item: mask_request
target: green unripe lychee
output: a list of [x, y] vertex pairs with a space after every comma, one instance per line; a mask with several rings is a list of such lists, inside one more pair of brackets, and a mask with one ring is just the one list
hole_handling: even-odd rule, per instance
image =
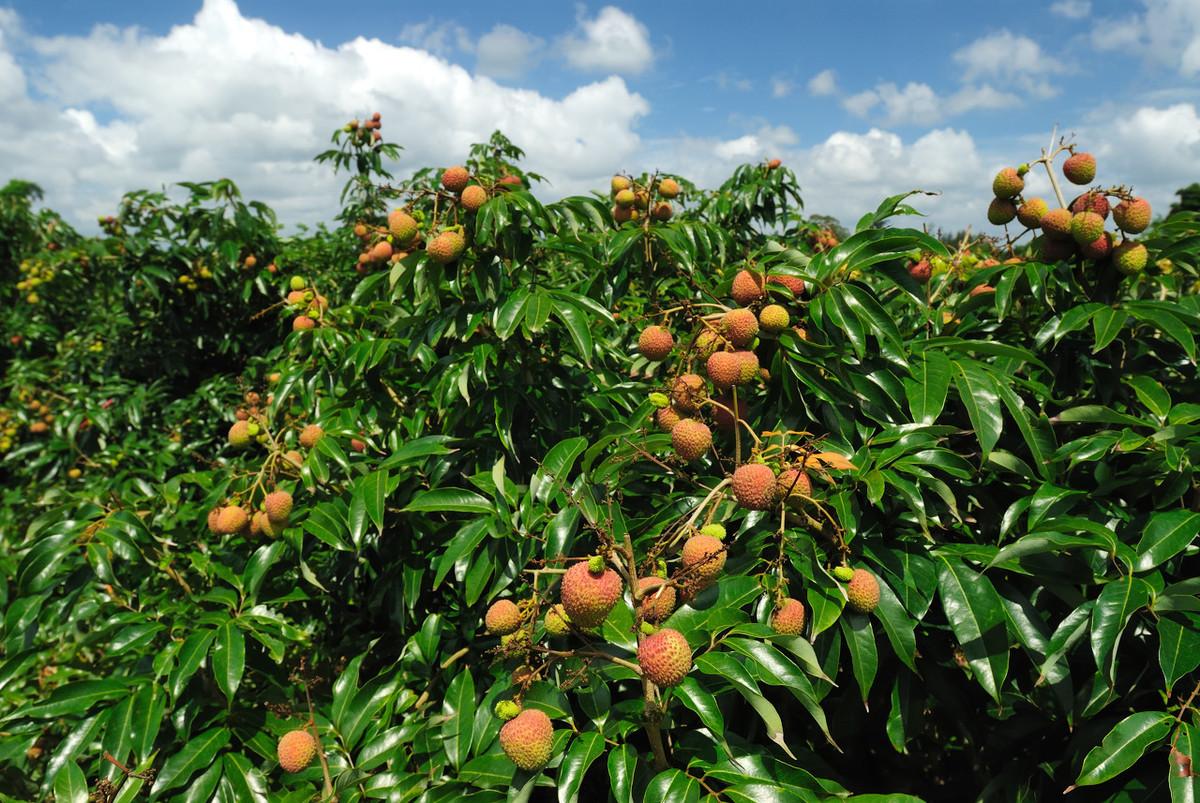
[[652, 392], [648, 395], [648, 399], [653, 406], [658, 409], [666, 408], [670, 403], [670, 399], [668, 395], [660, 392]]
[[500, 700], [496, 702], [493, 710], [497, 718], [507, 721], [511, 720], [521, 713], [521, 706], [513, 700]]
[[1140, 233], [1148, 227], [1151, 219], [1151, 206], [1144, 198], [1134, 198], [1130, 200], [1122, 200], [1113, 211], [1114, 222], [1122, 231], [1133, 234]]
[[543, 622], [546, 632], [551, 636], [559, 637], [567, 635], [570, 631], [570, 619], [561, 604], [556, 604], [546, 611]]
[[289, 283], [290, 289], [294, 291], [302, 291], [307, 285], [307, 284], [304, 278], [299, 276], [294, 276], [290, 278]]
[[777, 334], [785, 330], [790, 323], [790, 317], [788, 311], [781, 305], [772, 304], [764, 307], [759, 314], [759, 323], [762, 330], [772, 334]]
[[1094, 242], [1104, 234], [1104, 220], [1100, 215], [1090, 211], [1085, 211], [1073, 215], [1071, 223], [1071, 233], [1077, 244], [1084, 245]]
[[1130, 241], [1123, 241], [1114, 248], [1112, 253], [1113, 263], [1120, 272], [1125, 275], [1134, 275], [1144, 270], [1148, 261], [1148, 253], [1144, 244]]
[[1073, 155], [1066, 159], [1062, 169], [1066, 178], [1074, 184], [1083, 185], [1090, 183], [1095, 178], [1096, 170], [1096, 159], [1089, 153], [1082, 152]]
[[718, 540], [723, 540], [726, 536], [726, 529], [723, 525], [716, 523], [708, 524], [700, 528], [700, 533], [717, 539]]
[[249, 445], [253, 437], [249, 430], [249, 422], [240, 420], [234, 423], [229, 429], [227, 438], [229, 445], [237, 448], [241, 448]]
[[1049, 210], [1047, 202], [1041, 198], [1033, 198], [1026, 201], [1020, 205], [1017, 210], [1017, 218], [1022, 225], [1032, 229], [1039, 228], [1043, 217]]
[[843, 582], [848, 582], [854, 578], [854, 569], [848, 566], [840, 565], [833, 569], [833, 574], [836, 579]]

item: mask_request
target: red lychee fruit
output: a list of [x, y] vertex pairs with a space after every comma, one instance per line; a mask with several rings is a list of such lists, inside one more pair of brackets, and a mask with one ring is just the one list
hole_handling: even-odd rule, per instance
[[444, 265], [455, 261], [461, 256], [465, 248], [465, 241], [462, 234], [456, 231], [443, 231], [426, 244], [426, 252], [433, 261]]
[[1074, 154], [1066, 159], [1063, 165], [1063, 173], [1068, 180], [1077, 185], [1084, 185], [1089, 183], [1095, 178], [1096, 170], [1096, 160], [1090, 153], [1083, 152]]
[[455, 166], [446, 169], [441, 176], [441, 184], [447, 190], [454, 193], [458, 193], [467, 187], [470, 180], [470, 175], [466, 168], [461, 166]]
[[1113, 212], [1114, 221], [1121, 230], [1127, 233], [1134, 234], [1142, 232], [1149, 226], [1151, 218], [1151, 206], [1144, 198], [1134, 198], [1130, 200], [1122, 200], [1116, 207]]
[[488, 199], [487, 191], [480, 185], [470, 185], [463, 190], [460, 199], [464, 207], [470, 211], [476, 211], [486, 203]]
[[236, 534], [249, 525], [249, 516], [243, 508], [231, 505], [221, 508], [217, 521], [217, 532], [221, 534]]
[[512, 601], [508, 599], [501, 599], [491, 605], [485, 615], [485, 626], [490, 634], [500, 636], [515, 632], [520, 626], [522, 618], [518, 606]]
[[1073, 199], [1068, 208], [1073, 213], [1088, 211], [1094, 212], [1103, 218], [1107, 219], [1110, 209], [1109, 203], [1107, 198], [1102, 192], [1087, 192]]
[[728, 388], [739, 383], [741, 372], [741, 360], [730, 352], [719, 351], [711, 355], [706, 362], [706, 374], [717, 388]]
[[1039, 228], [1043, 217], [1049, 210], [1048, 205], [1044, 199], [1040, 198], [1033, 198], [1026, 201], [1019, 206], [1017, 212], [1017, 218], [1020, 223], [1028, 228], [1033, 229]]
[[1041, 217], [1040, 222], [1041, 227], [1046, 234], [1052, 237], [1067, 238], [1071, 237], [1071, 226], [1073, 215], [1067, 208], [1057, 208], [1048, 211]]
[[877, 607], [880, 597], [880, 589], [878, 581], [872, 573], [864, 569], [859, 568], [854, 570], [854, 574], [847, 587], [848, 601], [847, 605], [851, 610], [863, 614], [869, 614]]
[[316, 755], [318, 747], [317, 741], [308, 730], [297, 729], [288, 732], [281, 737], [277, 746], [277, 756], [280, 767], [287, 772], [298, 772], [306, 768]]
[[726, 338], [737, 348], [744, 348], [750, 344], [758, 334], [759, 328], [759, 323], [757, 318], [751, 310], [743, 308], [729, 310], [723, 314], [721, 321], [721, 328]]
[[655, 414], [655, 422], [661, 429], [667, 432], [671, 432], [674, 426], [683, 420], [679, 414], [673, 407], [668, 406], [663, 408], [658, 409]]
[[803, 293], [805, 285], [803, 280], [798, 277], [785, 274], [773, 274], [766, 277], [766, 284], [776, 284], [785, 287], [791, 291], [794, 296], [798, 297]]
[[705, 384], [703, 379], [698, 374], [681, 374], [673, 384], [671, 394], [671, 402], [680, 413], [691, 413], [697, 410], [700, 401], [703, 397]]
[[812, 485], [811, 480], [806, 472], [796, 469], [786, 469], [779, 474], [776, 483], [780, 499], [793, 507], [804, 503], [812, 494]]
[[514, 718], [505, 723], [500, 729], [499, 742], [504, 754], [519, 768], [526, 771], [533, 771], [541, 768], [550, 760], [553, 747], [553, 725], [548, 715], [538, 709], [524, 709]]
[[314, 424], [304, 426], [299, 436], [299, 442], [302, 447], [307, 448], [313, 448], [324, 435], [323, 429], [319, 426]]
[[993, 180], [993, 193], [997, 199], [1010, 199], [1020, 194], [1024, 188], [1024, 179], [1020, 176], [1015, 168], [1007, 167], [1000, 170]]
[[691, 668], [692, 662], [691, 649], [685, 637], [679, 631], [669, 628], [664, 628], [644, 638], [638, 648], [638, 661], [644, 676], [659, 687], [667, 687], [679, 684], [687, 675]]
[[682, 566], [689, 576], [698, 580], [701, 587], [709, 587], [722, 572], [726, 559], [726, 550], [722, 541], [710, 535], [698, 534], [692, 536], [685, 542], [681, 554]]
[[805, 607], [799, 600], [790, 597], [784, 599], [780, 605], [774, 610], [770, 620], [771, 627], [778, 633], [791, 636], [798, 636], [803, 634], [806, 616]]
[[750, 510], [769, 510], [774, 506], [777, 496], [776, 477], [771, 468], [760, 462], [740, 465], [733, 473], [731, 482], [733, 493], [739, 505]]
[[560, 592], [562, 604], [571, 621], [579, 627], [586, 629], [600, 625], [615, 605], [621, 595], [623, 584], [618, 574], [609, 567], [599, 572], [591, 572], [587, 561], [581, 561], [571, 566], [563, 576]]
[[679, 457], [687, 461], [696, 460], [703, 456], [712, 447], [712, 433], [708, 426], [696, 419], [682, 419], [670, 430], [671, 434], [672, 446]]
[[293, 497], [288, 491], [278, 490], [266, 495], [264, 499], [264, 509], [273, 523], [286, 525], [290, 517], [293, 507]]
[[674, 341], [671, 331], [661, 326], [653, 325], [645, 328], [640, 334], [638, 344], [639, 352], [648, 360], [657, 362], [665, 359], [670, 353], [674, 345]]
[[748, 270], [741, 270], [734, 277], [731, 288], [731, 296], [739, 305], [747, 306], [760, 299], [765, 295], [763, 281], [760, 276]]
[[932, 266], [928, 259], [923, 258], [909, 265], [908, 270], [910, 277], [920, 284], [925, 284], [930, 280], [932, 273]]
[[1113, 236], [1110, 232], [1105, 232], [1094, 241], [1080, 246], [1080, 251], [1085, 258], [1097, 261], [1103, 260], [1111, 253], [1113, 245]]

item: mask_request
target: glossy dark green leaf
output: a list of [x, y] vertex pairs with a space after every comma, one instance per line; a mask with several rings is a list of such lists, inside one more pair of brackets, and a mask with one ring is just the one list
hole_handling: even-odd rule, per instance
[[218, 686], [230, 702], [233, 698], [241, 682], [245, 667], [245, 635], [235, 621], [229, 620], [217, 628], [211, 649], [212, 671]]
[[633, 793], [638, 759], [638, 752], [631, 746], [626, 744], [609, 751], [607, 762], [609, 779], [611, 786], [611, 793], [616, 803], [634, 803]]
[[167, 758], [156, 778], [153, 789], [152, 799], [157, 799], [165, 793], [186, 783], [197, 771], [211, 767], [218, 753], [230, 742], [231, 734], [226, 728], [218, 727], [203, 732], [191, 738], [183, 747]]
[[573, 803], [581, 800], [580, 790], [589, 767], [598, 758], [603, 754], [605, 747], [603, 738], [600, 733], [593, 731], [580, 734], [575, 738], [566, 752], [559, 769], [558, 782], [558, 800], [562, 803]]
[[1137, 712], [1126, 717], [1116, 724], [1099, 745], [1091, 750], [1086, 756], [1074, 786], [1085, 786], [1103, 783], [1116, 777], [1131, 767], [1152, 746], [1163, 740], [1171, 730], [1172, 717], [1160, 712]]
[[1009, 666], [1008, 639], [1006, 628], [1006, 616], [998, 594], [988, 578], [972, 571], [957, 559], [946, 556], [938, 556], [938, 587], [945, 614], [977, 681], [992, 698], [998, 701]]
[[1200, 533], [1200, 513], [1181, 510], [1156, 513], [1148, 523], [1136, 548], [1138, 554], [1135, 566], [1136, 571], [1146, 571], [1153, 568], [1175, 556], [1193, 542]]
[[442, 705], [444, 718], [442, 729], [442, 737], [448, 761], [455, 767], [460, 766], [469, 756], [476, 702], [473, 678], [469, 671], [462, 671], [455, 676], [448, 686]]

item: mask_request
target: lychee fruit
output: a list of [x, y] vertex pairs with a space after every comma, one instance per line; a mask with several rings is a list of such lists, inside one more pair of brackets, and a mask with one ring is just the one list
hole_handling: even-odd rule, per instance
[[869, 614], [877, 607], [880, 597], [880, 589], [878, 581], [872, 573], [864, 569], [854, 569], [853, 576], [847, 585], [848, 606], [851, 610], [863, 614]]
[[790, 317], [786, 308], [777, 304], [771, 304], [766, 306], [760, 311], [758, 320], [760, 328], [767, 333], [776, 334], [785, 330], [790, 325]]
[[689, 576], [697, 579], [702, 587], [710, 586], [720, 574], [726, 561], [726, 550], [721, 540], [710, 535], [698, 534], [690, 537], [684, 544], [681, 554], [682, 566]]
[[636, 195], [632, 189], [624, 189], [617, 192], [614, 197], [614, 202], [618, 208], [626, 209], [632, 207], [636, 200]]
[[993, 193], [997, 199], [1010, 199], [1020, 194], [1024, 188], [1024, 181], [1015, 168], [1007, 167], [1000, 170], [993, 180]]
[[704, 381], [699, 375], [689, 373], [680, 375], [675, 381], [672, 387], [671, 396], [672, 403], [679, 412], [686, 413], [695, 412], [704, 394]]
[[741, 372], [741, 360], [730, 352], [719, 351], [713, 354], [707, 359], [705, 368], [708, 378], [719, 388], [728, 388], [739, 383]]
[[481, 186], [476, 184], [468, 186], [463, 190], [460, 199], [464, 208], [470, 211], [476, 211], [486, 203], [488, 199], [487, 191]]
[[462, 254], [465, 248], [465, 241], [461, 233], [454, 231], [443, 231], [426, 244], [426, 252], [433, 261], [445, 265], [457, 260]]
[[655, 420], [657, 425], [666, 432], [670, 432], [682, 419], [678, 412], [672, 407], [668, 406], [657, 410], [655, 414]]
[[811, 480], [806, 472], [796, 469], [786, 469], [780, 473], [776, 481], [780, 499], [788, 503], [793, 507], [799, 504], [803, 504], [812, 493], [812, 485]]
[[757, 318], [751, 310], [743, 308], [729, 310], [723, 314], [721, 321], [721, 327], [727, 339], [737, 348], [743, 348], [749, 345], [757, 335], [759, 330], [759, 323]]
[[210, 510], [207, 516], [206, 524], [210, 532], [214, 534], [221, 534], [219, 521], [222, 508], [219, 506]]
[[631, 207], [623, 207], [614, 205], [611, 210], [611, 213], [615, 222], [621, 224], [637, 218], [637, 212]]
[[499, 742], [504, 754], [519, 768], [526, 771], [533, 771], [541, 768], [550, 760], [553, 747], [553, 725], [549, 717], [543, 712], [537, 709], [525, 709], [514, 718], [505, 723], [500, 729]]
[[748, 270], [741, 270], [734, 277], [731, 288], [731, 295], [736, 302], [743, 306], [747, 306], [763, 297], [765, 293], [762, 279], [756, 274]]
[[415, 219], [405, 211], [397, 208], [388, 214], [388, 228], [396, 243], [403, 247], [411, 244], [418, 232], [418, 225]]
[[286, 460], [294, 466], [298, 468], [303, 465], [303, 457], [300, 452], [293, 450], [288, 450], [284, 455], [284, 459]]
[[308, 730], [297, 729], [288, 732], [281, 737], [277, 746], [277, 756], [280, 767], [287, 772], [298, 772], [306, 768], [312, 761], [316, 755], [318, 747], [316, 740]]
[[1109, 203], [1107, 198], [1102, 192], [1087, 192], [1073, 199], [1069, 206], [1070, 211], [1073, 213], [1088, 211], [1094, 212], [1103, 218], [1107, 219], [1110, 209]]
[[1011, 200], [999, 198], [995, 198], [990, 203], [987, 212], [987, 217], [990, 223], [997, 225], [1004, 225], [1010, 222], [1016, 217], [1017, 211], [1017, 207]]
[[546, 611], [543, 622], [546, 631], [550, 636], [559, 637], [567, 635], [570, 631], [570, 620], [561, 604], [556, 604]]
[[1017, 210], [1017, 218], [1020, 223], [1028, 228], [1033, 229], [1039, 228], [1043, 217], [1049, 210], [1047, 202], [1041, 198], [1033, 198], [1026, 201], [1019, 206]]
[[1146, 266], [1148, 259], [1148, 253], [1146, 248], [1143, 244], [1126, 240], [1122, 242], [1113, 249], [1112, 256], [1113, 263], [1122, 274], [1133, 275], [1142, 271]]
[[803, 634], [806, 617], [805, 606], [798, 600], [790, 597], [784, 599], [771, 615], [770, 622], [771, 627], [778, 633], [791, 636], [798, 636]]
[[677, 455], [687, 461], [696, 460], [708, 452], [712, 445], [712, 433], [708, 426], [696, 419], [682, 419], [670, 430], [672, 445]]
[[638, 584], [639, 590], [642, 594], [642, 599], [640, 607], [642, 618], [646, 621], [657, 624], [668, 618], [675, 609], [677, 594], [675, 588], [667, 583], [666, 579], [656, 576], [639, 577]]
[[1140, 233], [1148, 227], [1151, 219], [1151, 206], [1144, 198], [1134, 198], [1121, 201], [1113, 211], [1114, 222], [1122, 231], [1133, 234]]
[[785, 287], [792, 292], [794, 296], [798, 297], [803, 293], [805, 285], [803, 279], [793, 276], [785, 274], [773, 274], [766, 277], [766, 284], [776, 284]]
[[610, 186], [612, 194], [615, 194], [623, 190], [630, 189], [632, 185], [631, 181], [628, 177], [620, 175], [615, 175], [611, 180]]
[[1071, 237], [1071, 226], [1074, 215], [1066, 208], [1057, 208], [1048, 211], [1042, 215], [1040, 222], [1042, 230], [1048, 235], [1054, 237], [1067, 238]]
[[673, 215], [674, 210], [670, 203], [664, 201], [655, 204], [651, 212], [653, 219], [663, 223], [670, 220]]
[[716, 331], [708, 328], [703, 328], [696, 337], [694, 344], [694, 351], [699, 358], [705, 360], [719, 349], [721, 345], [721, 338]]
[[739, 505], [750, 510], [768, 510], [772, 508], [777, 498], [776, 476], [770, 468], [760, 462], [740, 465], [733, 473], [731, 483], [733, 494]]
[[500, 636], [515, 632], [520, 626], [522, 618], [518, 606], [509, 599], [501, 599], [491, 605], [485, 615], [485, 626], [490, 634]]
[[671, 178], [663, 178], [658, 185], [658, 192], [660, 196], [666, 199], [674, 199], [680, 194], [680, 186], [677, 181]]
[[638, 648], [638, 662], [645, 678], [660, 687], [667, 687], [679, 684], [687, 675], [691, 668], [692, 662], [691, 648], [682, 633], [670, 628], [664, 628], [644, 638]]
[[299, 442], [302, 447], [306, 448], [313, 448], [324, 435], [323, 429], [319, 426], [314, 424], [309, 424], [304, 427], [299, 436]]
[[293, 497], [288, 491], [278, 490], [266, 495], [264, 499], [264, 507], [265, 511], [272, 522], [285, 525], [288, 521], [293, 508]]
[[1076, 252], [1076, 246], [1073, 239], [1054, 236], [1048, 236], [1040, 239], [1038, 246], [1041, 259], [1047, 262], [1055, 262], [1072, 259]]
[[572, 622], [578, 627], [589, 629], [601, 624], [618, 601], [622, 592], [623, 584], [616, 572], [609, 567], [597, 572], [590, 571], [589, 561], [581, 561], [571, 566], [563, 576], [560, 592], [563, 607]]
[[674, 345], [674, 340], [671, 332], [663, 326], [652, 325], [645, 328], [640, 334], [638, 344], [639, 352], [650, 361], [661, 361], [669, 355]]
[[778, 169], [782, 164], [781, 160], [777, 158], [773, 158], [767, 162], [767, 170], [773, 170]]
[[1095, 178], [1096, 170], [1096, 160], [1090, 153], [1082, 152], [1074, 154], [1066, 159], [1062, 168], [1064, 176], [1074, 184], [1083, 185], [1090, 183]]
[[383, 240], [374, 245], [369, 253], [369, 261], [378, 263], [388, 261], [391, 257], [393, 253], [392, 244], [385, 240]]
[[216, 524], [218, 534], [233, 534], [239, 532], [249, 524], [249, 516], [243, 508], [231, 505], [221, 508]]
[[752, 381], [759, 376], [760, 370], [760, 364], [756, 353], [748, 350], [741, 350], [732, 353], [739, 363], [739, 375], [738, 384], [745, 384]]
[[447, 190], [454, 193], [458, 193], [468, 186], [470, 179], [470, 175], [464, 166], [453, 166], [445, 170], [441, 176], [441, 184]]
[[293, 331], [306, 331], [314, 329], [316, 325], [316, 321], [312, 318], [306, 315], [297, 315], [292, 322], [292, 327]]
[[250, 430], [249, 421], [237, 420], [230, 428], [227, 436], [228, 444], [236, 448], [242, 448], [249, 445], [252, 441], [253, 435]]
[[928, 282], [932, 275], [932, 266], [928, 259], [922, 258], [909, 266], [908, 270], [910, 277], [920, 284], [924, 284]]
[[1102, 260], [1107, 257], [1111, 253], [1113, 245], [1113, 235], [1108, 232], [1104, 232], [1094, 241], [1080, 246], [1080, 251], [1085, 258], [1097, 261]]
[[1093, 242], [1102, 236], [1104, 232], [1104, 219], [1099, 215], [1093, 212], [1085, 211], [1073, 215], [1071, 223], [1071, 234], [1078, 245], [1085, 245]]

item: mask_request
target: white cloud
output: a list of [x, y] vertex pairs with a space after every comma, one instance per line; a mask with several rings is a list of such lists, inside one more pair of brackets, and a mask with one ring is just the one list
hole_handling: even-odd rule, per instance
[[890, 82], [878, 84], [874, 89], [864, 91], [843, 99], [843, 106], [855, 116], [866, 117], [880, 111], [885, 125], [933, 125], [948, 117], [976, 109], [995, 109], [1017, 104], [1019, 99], [1008, 93], [1001, 92], [988, 85], [966, 87], [949, 96], [940, 96], [928, 84], [911, 82], [901, 88]]
[[560, 48], [570, 65], [580, 70], [629, 74], [637, 74], [650, 67], [655, 59], [647, 28], [633, 16], [613, 6], [605, 6], [594, 19], [579, 16], [576, 31], [560, 40]]
[[[189, 180], [233, 177], [246, 195], [269, 203], [289, 222], [310, 222], [331, 217], [343, 178], [312, 162], [312, 155], [328, 147], [328, 132], [350, 118], [381, 111], [386, 137], [405, 146], [397, 172], [461, 161], [470, 143], [483, 141], [498, 127], [529, 153], [528, 168], [551, 178], [553, 194], [578, 192], [605, 184], [615, 165], [625, 164], [642, 145], [634, 127], [650, 105], [616, 76], [580, 86], [558, 99], [531, 90], [503, 87], [424, 51], [363, 37], [332, 47], [243, 15], [232, 0], [206, 0], [194, 20], [159, 36], [138, 29], [99, 25], [88, 34], [25, 39], [37, 56], [25, 62], [13, 49], [8, 27], [0, 31], [0, 119], [0, 174], [34, 180], [47, 190], [47, 202], [77, 222], [112, 212], [123, 191]], [[25, 83], [38, 87], [33, 96]]]
[[480, 38], [475, 49], [477, 61], [476, 73], [501, 78], [517, 78], [529, 71], [536, 63], [544, 43], [542, 39], [509, 25], [498, 24]]
[[810, 94], [817, 96], [826, 96], [835, 94], [837, 91], [836, 78], [835, 72], [831, 69], [825, 69], [812, 77], [809, 81], [807, 85]]
[[399, 41], [428, 51], [437, 55], [447, 56], [457, 51], [471, 52], [474, 48], [469, 33], [464, 27], [453, 21], [434, 22], [430, 21], [406, 24], [397, 36]]
[[1098, 48], [1108, 50], [1136, 51], [1149, 60], [1168, 65], [1184, 76], [1191, 77], [1200, 74], [1200, 3], [1195, 0], [1143, 0], [1145, 12], [1122, 19], [1100, 19], [1092, 30], [1092, 42]]
[[772, 96], [777, 99], [787, 97], [794, 89], [792, 82], [781, 78], [773, 78], [771, 82]]
[[972, 81], [980, 78], [1001, 80], [1037, 97], [1046, 98], [1056, 95], [1059, 90], [1047, 77], [1065, 72], [1066, 68], [1061, 62], [1043, 52], [1039, 44], [1029, 37], [1015, 35], [1005, 29], [993, 34], [979, 38], [954, 53], [952, 58], [964, 68], [963, 81]]
[[744, 92], [752, 91], [753, 83], [748, 79], [738, 77], [722, 70], [715, 76], [715, 80], [719, 88], [723, 90], [734, 90]]
[[1070, 19], [1082, 19], [1088, 16], [1091, 12], [1091, 4], [1090, 0], [1059, 0], [1050, 5], [1050, 10], [1053, 14]]

